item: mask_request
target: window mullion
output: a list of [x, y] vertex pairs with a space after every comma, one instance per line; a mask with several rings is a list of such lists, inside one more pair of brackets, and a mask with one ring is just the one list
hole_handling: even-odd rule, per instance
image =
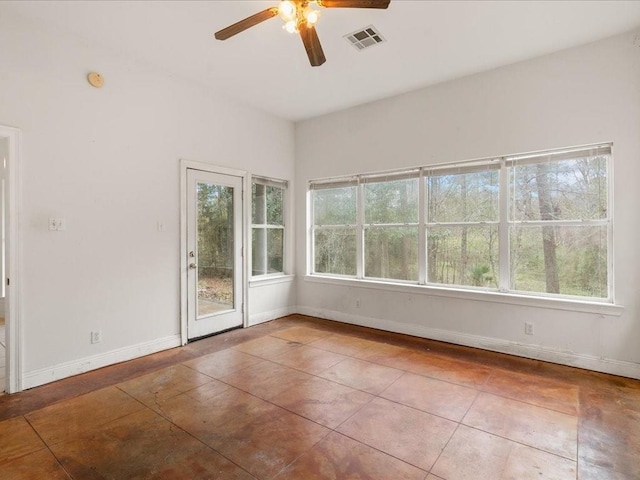
[[500, 221], [469, 221], [467, 222], [444, 222], [426, 223], [426, 227], [457, 227], [472, 226], [470, 227], [477, 226], [486, 226], [499, 225]]
[[358, 183], [357, 187], [356, 206], [356, 253], [357, 257], [356, 268], [356, 277], [360, 279], [364, 278], [364, 222], [365, 218], [364, 209], [365, 202], [364, 201], [364, 184]]
[[509, 172], [504, 159], [501, 159], [499, 183], [499, 271], [499, 291], [506, 292], [510, 290], [511, 281], [510, 276], [511, 271], [510, 264], [510, 256], [509, 213]]
[[418, 192], [419, 200], [418, 211], [419, 215], [418, 240], [418, 283], [422, 285], [426, 283], [427, 270], [426, 235], [426, 181], [424, 177], [424, 170], [420, 169]]

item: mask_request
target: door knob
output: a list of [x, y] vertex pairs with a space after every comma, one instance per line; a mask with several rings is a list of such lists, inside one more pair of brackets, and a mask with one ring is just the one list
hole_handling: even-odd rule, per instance
[[197, 267], [198, 266], [194, 263], [190, 263], [189, 266], [190, 269], [196, 269]]

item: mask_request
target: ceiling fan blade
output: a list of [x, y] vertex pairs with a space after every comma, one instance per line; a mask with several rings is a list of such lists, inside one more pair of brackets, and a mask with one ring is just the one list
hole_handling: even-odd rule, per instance
[[278, 8], [272, 7], [246, 18], [215, 33], [215, 38], [219, 40], [225, 40], [247, 29], [256, 25], [277, 15], [278, 13]]
[[387, 9], [390, 3], [390, 0], [319, 0], [318, 3], [321, 6], [327, 8], [366, 8]]
[[310, 62], [312, 66], [319, 66], [325, 63], [326, 59], [316, 31], [314, 26], [307, 26], [305, 23], [299, 26], [301, 37], [307, 53]]

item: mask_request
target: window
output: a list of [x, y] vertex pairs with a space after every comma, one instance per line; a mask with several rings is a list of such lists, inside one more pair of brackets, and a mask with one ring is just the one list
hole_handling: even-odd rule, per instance
[[518, 159], [509, 162], [509, 197], [510, 289], [517, 291], [539, 292], [599, 298], [608, 298], [608, 238], [609, 234], [608, 181], [607, 165], [609, 154], [603, 151], [581, 151]]
[[418, 281], [418, 234], [419, 230], [418, 193], [418, 178], [396, 179], [385, 176], [364, 179], [363, 191], [364, 195], [364, 277]]
[[455, 285], [499, 288], [499, 253], [498, 249], [499, 229], [499, 169], [495, 168], [487, 168], [477, 171], [457, 172], [435, 171], [425, 177], [427, 196], [426, 214], [427, 218], [427, 282]]
[[285, 222], [285, 195], [288, 182], [260, 177], [253, 177], [252, 182], [252, 276], [284, 274]]
[[384, 174], [365, 174], [344, 178], [310, 182], [312, 274], [326, 275], [496, 291], [612, 301], [611, 282], [611, 258], [610, 178], [611, 144], [526, 155], [513, 156], [447, 165], [440, 165]]
[[314, 240], [314, 272], [356, 276], [357, 239], [356, 230], [357, 192], [356, 185], [348, 182], [339, 186], [334, 186], [330, 184], [318, 185], [314, 193], [313, 214], [315, 225], [313, 236]]

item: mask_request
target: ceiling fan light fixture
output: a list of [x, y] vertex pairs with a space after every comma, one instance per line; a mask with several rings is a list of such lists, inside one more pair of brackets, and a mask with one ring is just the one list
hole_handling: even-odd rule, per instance
[[[284, 23], [283, 28], [290, 33], [299, 33], [311, 65], [315, 67], [322, 65], [326, 60], [315, 26], [320, 18], [320, 8], [362, 8], [387, 9], [391, 0], [281, 0], [277, 6], [268, 8], [215, 32], [214, 37], [218, 40], [226, 40], [246, 30], [278, 15]], [[376, 36], [369, 40], [373, 43], [382, 41], [381, 37]]]
[[278, 7], [278, 13], [281, 19], [286, 23], [291, 21], [295, 21], [297, 14], [297, 8], [294, 2], [287, 0], [282, 0]]
[[298, 25], [296, 20], [288, 20], [290, 21], [286, 21], [282, 28], [288, 32], [289, 33], [296, 33], [298, 30]]
[[321, 14], [320, 10], [313, 8], [312, 6], [316, 2], [311, 2], [304, 8], [303, 15], [307, 23], [307, 26], [313, 26], [317, 23], [319, 19]]

